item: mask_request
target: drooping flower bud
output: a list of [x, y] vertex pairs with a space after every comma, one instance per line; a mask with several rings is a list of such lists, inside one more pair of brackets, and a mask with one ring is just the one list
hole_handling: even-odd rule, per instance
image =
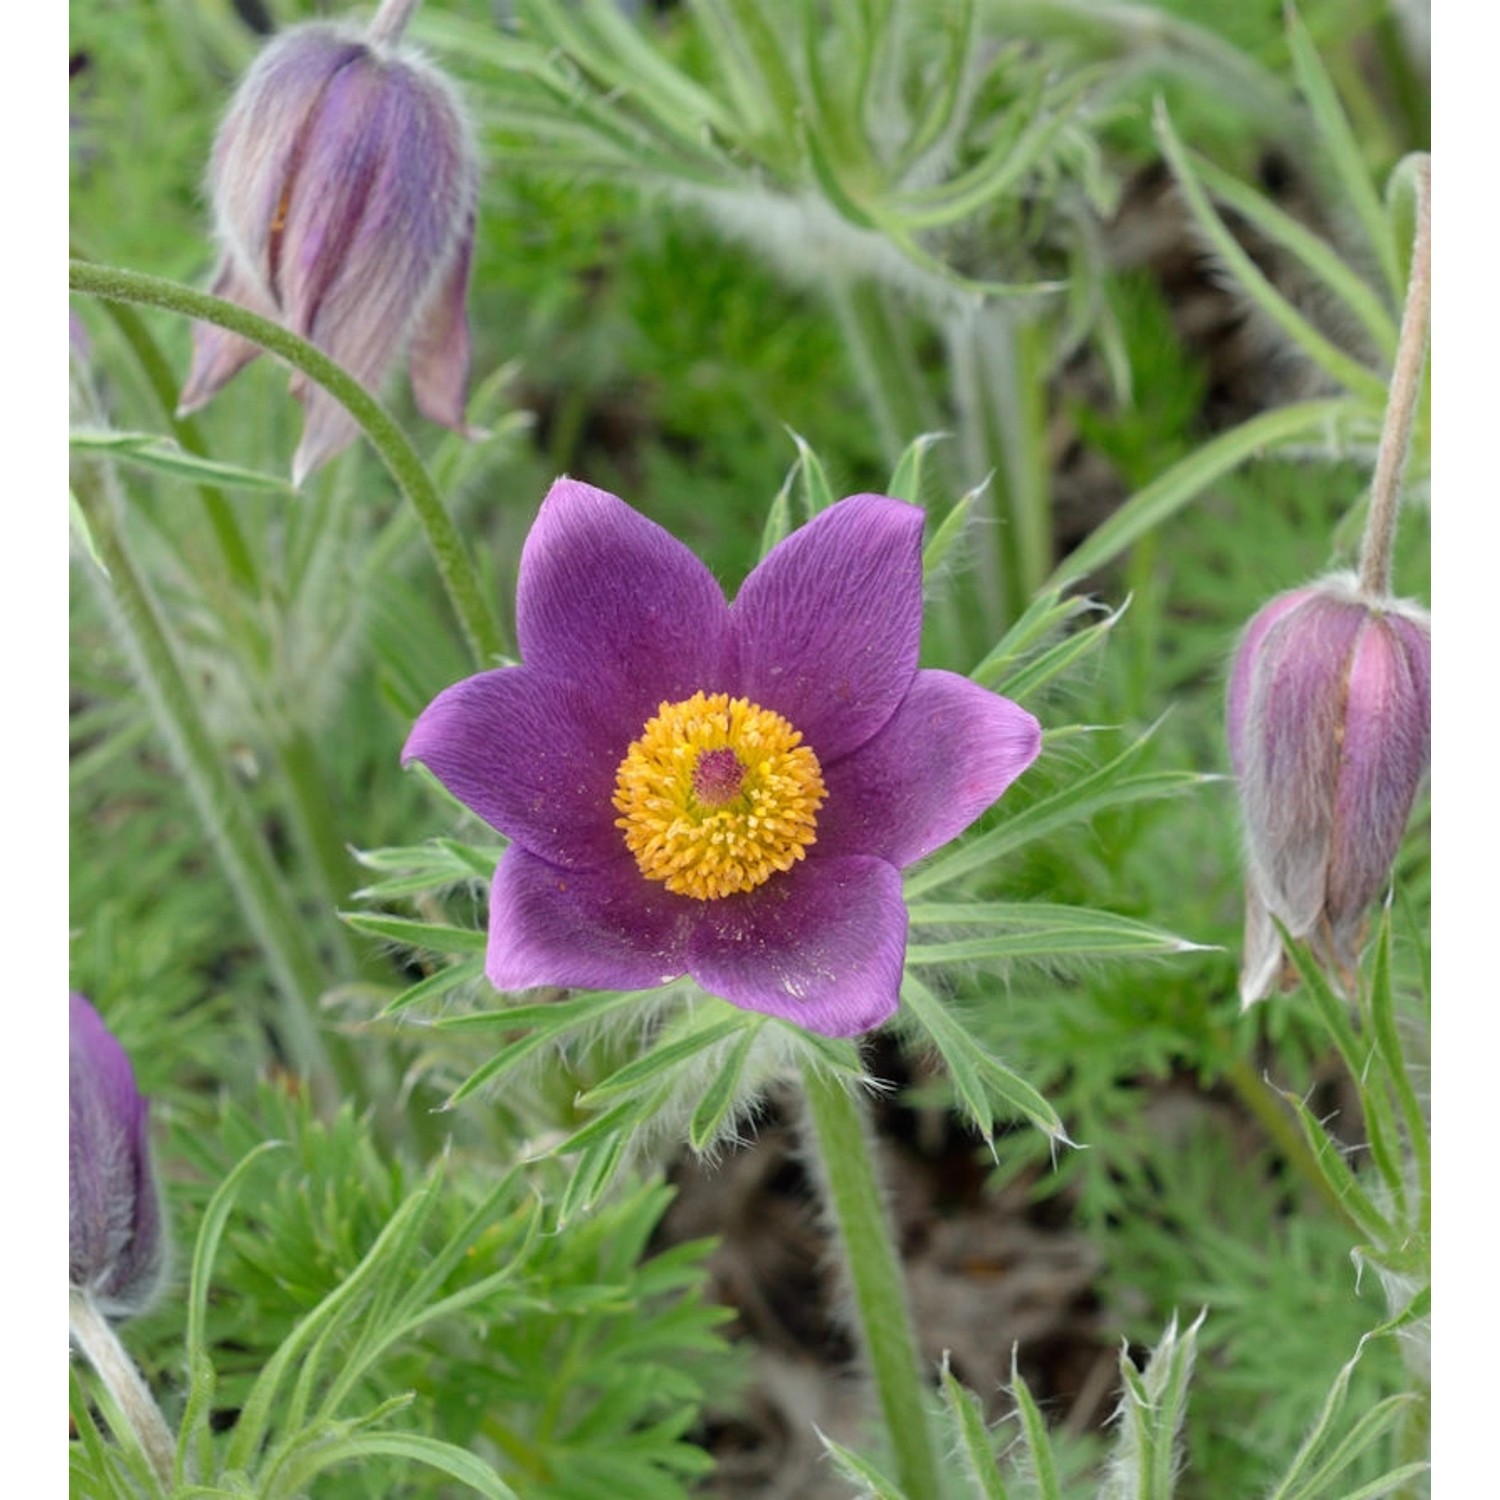
[[[280, 323], [322, 349], [370, 387], [376, 387], [408, 337], [410, 374], [417, 405], [429, 419], [463, 432], [469, 356], [466, 297], [477, 197], [477, 158], [466, 118], [450, 84], [435, 68], [394, 39], [408, 6], [395, 26], [376, 23], [366, 37], [338, 25], [310, 24], [289, 29], [265, 48], [242, 81], [217, 136], [208, 177], [221, 253], [212, 291]], [[257, 345], [214, 325], [196, 323], [192, 367], [179, 404], [182, 413], [198, 409], [260, 351]], [[307, 408], [304, 432], [292, 467], [295, 483], [345, 446], [358, 430], [341, 405], [299, 373], [291, 389]]]
[[70, 994], [69, 1141], [70, 1288], [88, 1294], [101, 1313], [117, 1318], [141, 1311], [156, 1293], [166, 1264], [161, 1204], [151, 1166], [147, 1128], [148, 1103], [137, 1090], [130, 1062], [91, 1004], [80, 994]]
[[1228, 696], [1228, 738], [1242, 806], [1247, 858], [1247, 921], [1240, 997], [1247, 1006], [1269, 993], [1282, 966], [1282, 947], [1272, 917], [1311, 949], [1342, 986], [1353, 982], [1368, 909], [1387, 882], [1410, 811], [1429, 764], [1431, 639], [1429, 616], [1415, 605], [1390, 600], [1377, 607], [1362, 597], [1354, 575], [1339, 575], [1277, 597], [1252, 618], [1237, 651]]

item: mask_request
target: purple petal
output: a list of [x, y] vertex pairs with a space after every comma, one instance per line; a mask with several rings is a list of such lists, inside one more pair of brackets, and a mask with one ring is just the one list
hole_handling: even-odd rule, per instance
[[563, 870], [514, 845], [499, 861], [491, 891], [486, 972], [492, 984], [505, 991], [548, 985], [600, 989], [645, 989], [667, 983], [684, 973], [687, 935], [691, 929], [694, 903], [644, 879], [629, 854], [605, 867], [581, 871]]
[[783, 541], [747, 578], [732, 606], [731, 617], [739, 654], [738, 692], [787, 718], [826, 765], [857, 748], [884, 726], [906, 695], [917, 668], [922, 612], [921, 545], [924, 513], [916, 507], [879, 495], [856, 495], [837, 503]]
[[420, 411], [430, 420], [469, 437], [478, 435], [464, 422], [471, 351], [466, 309], [466, 301], [474, 234], [472, 215], [458, 248], [418, 317], [409, 357], [409, 372], [415, 400]]
[[745, 896], [704, 903], [688, 949], [688, 970], [708, 991], [739, 1006], [781, 1018], [828, 1036], [853, 1036], [882, 1024], [898, 1007], [908, 921], [899, 872], [884, 860], [867, 857], [808, 859]]
[[1232, 766], [1237, 775], [1242, 772], [1244, 755], [1243, 741], [1244, 721], [1248, 706], [1254, 667], [1266, 635], [1274, 624], [1313, 595], [1312, 589], [1299, 589], [1276, 596], [1253, 617], [1241, 636], [1236, 652], [1227, 698], [1227, 734]]
[[304, 129], [330, 78], [367, 54], [367, 49], [343, 29], [316, 24], [286, 29], [267, 44], [241, 82], [215, 140], [209, 173], [220, 240], [270, 284], [268, 247], [285, 191], [302, 153]]
[[305, 414], [302, 435], [293, 457], [291, 476], [294, 487], [300, 488], [308, 476], [348, 446], [359, 433], [359, 427], [342, 403], [321, 387], [298, 375], [291, 383], [292, 394], [304, 404]]
[[1327, 894], [1327, 908], [1339, 958], [1348, 969], [1355, 966], [1358, 938], [1367, 909], [1387, 883], [1415, 797], [1427, 772], [1430, 756], [1430, 638], [1413, 622], [1388, 615], [1370, 615], [1358, 637], [1349, 667]]
[[637, 728], [601, 719], [597, 697], [584, 685], [543, 676], [528, 667], [510, 667], [479, 674], [447, 688], [421, 713], [403, 749], [402, 762], [422, 761], [454, 796], [514, 841], [553, 864], [570, 868], [597, 866], [616, 859], [625, 849], [611, 801], [615, 775]]
[[729, 612], [719, 588], [707, 568], [686, 546], [613, 495], [563, 477], [549, 491], [522, 551], [517, 592], [517, 635], [522, 658], [534, 670], [588, 684], [601, 700], [601, 712], [633, 723], [632, 738], [664, 701], [677, 702], [699, 691], [724, 691]]
[[885, 727], [851, 755], [823, 768], [828, 797], [818, 821], [816, 857], [872, 853], [901, 869], [933, 851], [966, 829], [1038, 757], [1042, 734], [1037, 719], [1014, 703], [948, 671], [919, 670], [907, 696]]
[[128, 1057], [87, 1000], [76, 993], [70, 994], [69, 1117], [69, 1196], [70, 1284], [93, 1291], [106, 1314], [121, 1315], [136, 1310], [150, 1299], [159, 1281], [164, 1255], [160, 1210], [150, 1164], [146, 1101], [138, 1092]]
[[[190, 371], [179, 398], [177, 416], [185, 416], [201, 408], [241, 369], [262, 352], [260, 346], [241, 336], [212, 324], [196, 321], [192, 324], [192, 359]], [[242, 268], [232, 255], [226, 254], [221, 261], [210, 290], [213, 295], [226, 299], [268, 318], [277, 318], [277, 310], [255, 276]]]
[[1242, 729], [1243, 757], [1239, 781], [1249, 861], [1268, 908], [1283, 921], [1294, 937], [1307, 936], [1323, 912], [1331, 847], [1346, 677], [1352, 650], [1367, 616], [1363, 605], [1315, 594], [1281, 616], [1266, 632], [1252, 666]]

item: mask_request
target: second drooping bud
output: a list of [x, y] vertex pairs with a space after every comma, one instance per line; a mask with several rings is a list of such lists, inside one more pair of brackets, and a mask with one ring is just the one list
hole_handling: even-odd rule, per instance
[[1241, 994], [1246, 1005], [1270, 993], [1282, 964], [1282, 949], [1273, 916], [1298, 940], [1306, 940], [1325, 967], [1346, 984], [1356, 966], [1367, 911], [1388, 880], [1413, 802], [1429, 768], [1431, 641], [1428, 615], [1414, 605], [1389, 600], [1377, 608], [1362, 597], [1353, 575], [1340, 575], [1274, 598], [1250, 621], [1236, 655], [1228, 698], [1228, 736], [1243, 814], [1247, 860], [1247, 923]]
[[[476, 154], [466, 118], [449, 82], [424, 59], [388, 38], [393, 28], [378, 18], [366, 37], [338, 25], [311, 24], [290, 29], [267, 46], [243, 79], [216, 138], [209, 178], [221, 256], [212, 291], [284, 324], [374, 388], [408, 339], [412, 390], [424, 416], [462, 432], [469, 360], [466, 294], [473, 240], [478, 178]], [[195, 324], [193, 364], [179, 404], [184, 413], [199, 408], [260, 351], [258, 345], [214, 325]], [[292, 472], [296, 483], [351, 441], [357, 427], [338, 402], [298, 374], [291, 386], [308, 413]]]

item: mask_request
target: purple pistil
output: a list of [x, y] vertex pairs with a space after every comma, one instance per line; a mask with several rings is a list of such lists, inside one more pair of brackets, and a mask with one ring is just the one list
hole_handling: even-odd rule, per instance
[[744, 778], [744, 768], [736, 753], [727, 746], [705, 751], [700, 755], [693, 774], [693, 793], [699, 802], [716, 807], [724, 806], [740, 795]]

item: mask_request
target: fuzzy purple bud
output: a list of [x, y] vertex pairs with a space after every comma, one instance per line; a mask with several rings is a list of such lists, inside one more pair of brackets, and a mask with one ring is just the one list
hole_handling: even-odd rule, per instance
[[88, 1294], [102, 1313], [116, 1318], [139, 1312], [148, 1304], [160, 1284], [166, 1260], [161, 1208], [151, 1167], [147, 1128], [148, 1104], [137, 1090], [130, 1062], [91, 1004], [79, 994], [70, 994], [69, 1143], [70, 1201], [70, 1287]]
[[1405, 826], [1430, 760], [1430, 621], [1418, 607], [1392, 600], [1377, 608], [1361, 597], [1353, 575], [1340, 575], [1272, 599], [1250, 622], [1239, 645], [1229, 689], [1227, 723], [1231, 756], [1239, 787], [1247, 852], [1247, 923], [1241, 995], [1246, 1006], [1268, 994], [1282, 966], [1282, 950], [1272, 917], [1310, 948], [1341, 983], [1347, 985], [1357, 965], [1367, 910], [1388, 880]]
[[[409, 371], [417, 404], [427, 418], [463, 433], [469, 357], [466, 294], [474, 231], [478, 176], [475, 150], [465, 115], [448, 81], [416, 53], [333, 25], [312, 24], [289, 29], [266, 47], [242, 81], [215, 141], [209, 179], [221, 255], [212, 291], [277, 321], [322, 349], [369, 387], [377, 387], [404, 343], [410, 341]], [[193, 364], [179, 404], [183, 413], [199, 408], [260, 351], [257, 345], [214, 325], [195, 323]], [[291, 382], [308, 415], [293, 466], [294, 483], [342, 449], [358, 430], [342, 405], [299, 374]]]

